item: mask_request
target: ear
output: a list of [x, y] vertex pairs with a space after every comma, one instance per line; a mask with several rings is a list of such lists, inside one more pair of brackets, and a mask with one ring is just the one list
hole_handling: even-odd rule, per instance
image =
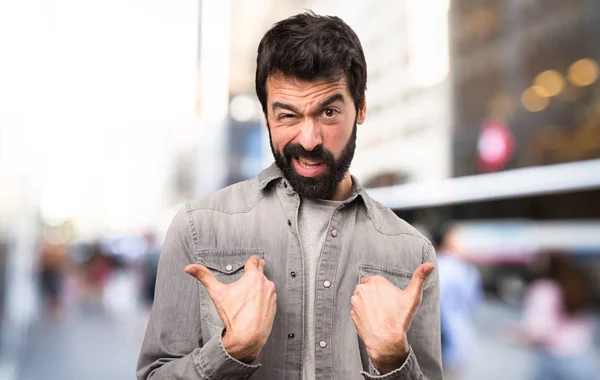
[[357, 119], [357, 124], [362, 125], [366, 118], [366, 96], [358, 110]]

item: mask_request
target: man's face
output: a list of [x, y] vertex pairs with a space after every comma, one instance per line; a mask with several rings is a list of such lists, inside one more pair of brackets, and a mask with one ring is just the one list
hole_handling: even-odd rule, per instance
[[316, 199], [329, 199], [335, 191], [337, 186], [344, 178], [354, 155], [357, 124], [362, 124], [365, 117], [365, 104], [356, 112], [353, 100], [349, 92], [345, 77], [338, 80], [303, 81], [272, 74], [267, 81], [267, 120], [272, 150], [276, 163], [292, 186], [301, 197]]

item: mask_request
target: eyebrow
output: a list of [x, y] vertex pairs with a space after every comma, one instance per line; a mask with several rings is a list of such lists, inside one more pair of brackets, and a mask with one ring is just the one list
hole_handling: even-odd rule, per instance
[[344, 102], [344, 98], [342, 94], [338, 93], [329, 97], [323, 101], [318, 104], [318, 109], [322, 109], [338, 101]]
[[298, 114], [301, 114], [301, 112], [295, 107], [291, 105], [285, 103], [279, 102], [274, 102], [272, 105], [272, 109], [274, 113], [276, 109], [283, 109], [291, 111]]

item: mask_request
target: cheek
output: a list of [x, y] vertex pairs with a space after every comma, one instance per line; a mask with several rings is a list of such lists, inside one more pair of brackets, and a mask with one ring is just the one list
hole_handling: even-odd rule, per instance
[[323, 136], [325, 148], [333, 152], [337, 156], [340, 154], [347, 142], [352, 132], [348, 133], [344, 128], [336, 128], [327, 131]]
[[271, 138], [273, 146], [277, 152], [283, 154], [283, 150], [287, 144], [293, 141], [295, 135], [294, 128], [278, 127], [280, 128], [275, 128], [271, 129]]

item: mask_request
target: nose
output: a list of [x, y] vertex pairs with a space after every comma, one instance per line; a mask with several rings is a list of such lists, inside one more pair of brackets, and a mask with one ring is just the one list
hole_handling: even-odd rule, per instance
[[320, 128], [313, 118], [307, 118], [302, 124], [298, 142], [308, 151], [312, 151], [316, 147], [322, 144], [322, 139], [321, 132]]

